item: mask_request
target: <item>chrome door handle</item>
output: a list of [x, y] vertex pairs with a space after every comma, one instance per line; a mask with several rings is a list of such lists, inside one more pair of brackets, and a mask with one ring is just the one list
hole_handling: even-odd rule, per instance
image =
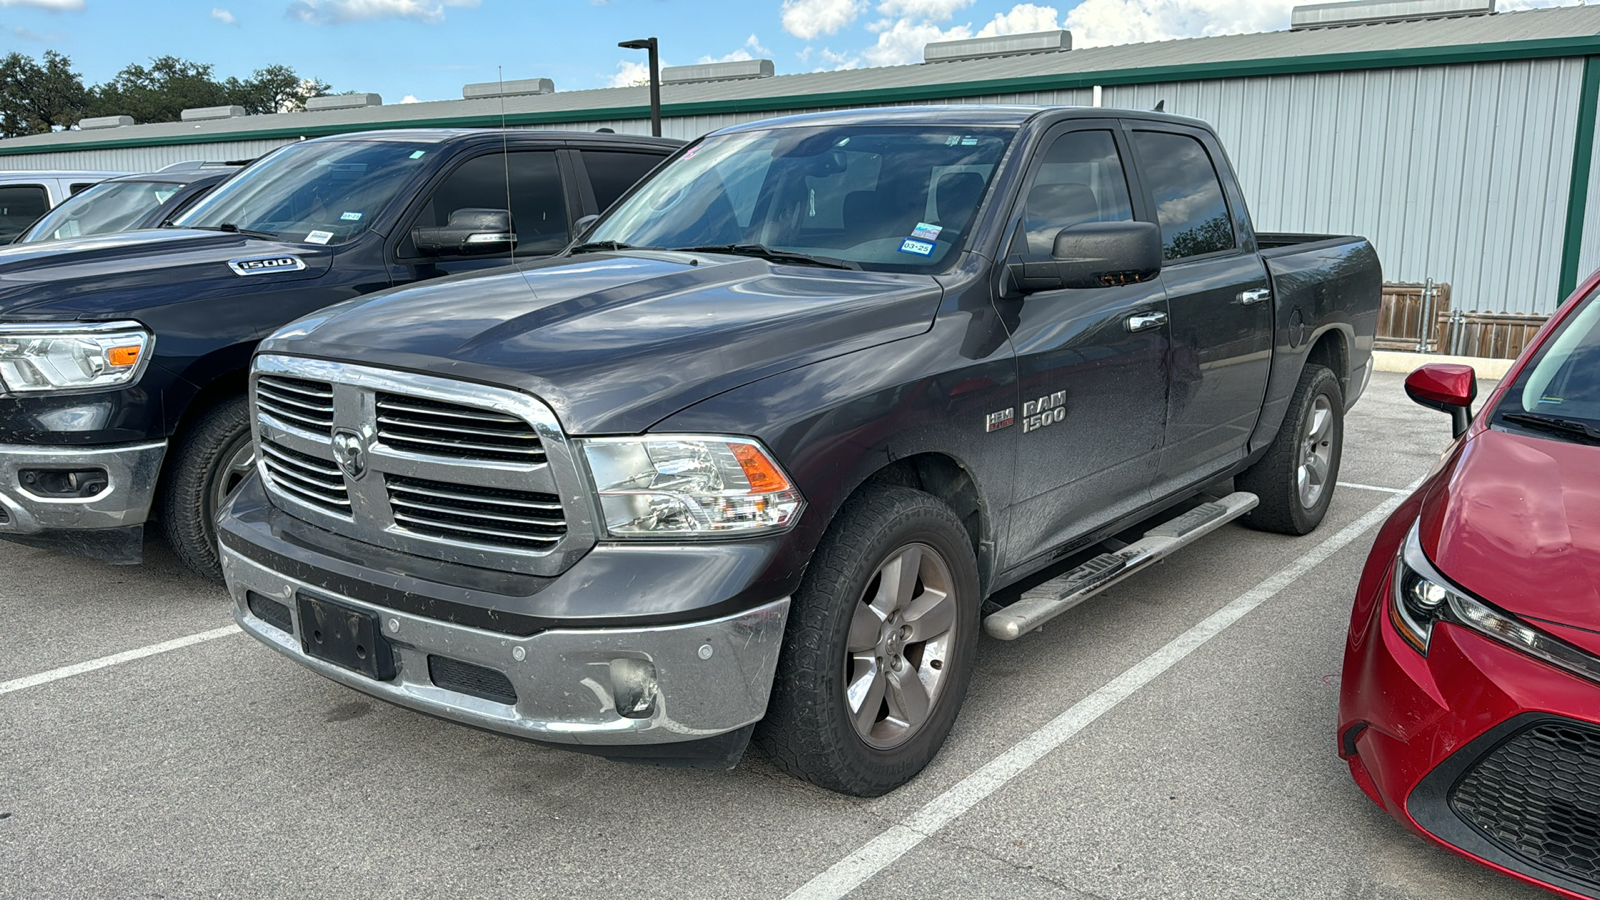
[[1166, 313], [1157, 311], [1139, 313], [1129, 316], [1125, 321], [1126, 330], [1131, 333], [1143, 331], [1158, 327], [1166, 324], [1168, 317]]
[[1260, 288], [1242, 291], [1239, 295], [1239, 302], [1243, 305], [1251, 305], [1271, 298], [1271, 290], [1266, 288]]

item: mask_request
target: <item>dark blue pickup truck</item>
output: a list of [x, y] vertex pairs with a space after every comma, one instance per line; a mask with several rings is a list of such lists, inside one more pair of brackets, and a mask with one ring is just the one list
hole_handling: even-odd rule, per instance
[[139, 561], [146, 518], [156, 517], [186, 564], [220, 580], [214, 520], [223, 498], [253, 466], [245, 399], [247, 366], [257, 341], [285, 323], [323, 307], [397, 285], [482, 270], [564, 249], [579, 219], [599, 213], [677, 147], [680, 142], [594, 133], [462, 130], [409, 130], [358, 134], [299, 142], [254, 163], [182, 216], [174, 227], [0, 249], [0, 537], [29, 544], [69, 548], [121, 564]]
[[754, 735], [780, 767], [842, 792], [881, 794], [916, 774], [940, 747], [960, 708], [982, 632], [1010, 640], [1232, 519], [1294, 535], [1317, 527], [1335, 491], [1344, 415], [1367, 381], [1382, 278], [1376, 253], [1361, 237], [1257, 234], [1218, 138], [1201, 122], [1153, 113], [1097, 109], [907, 107], [801, 116], [727, 128], [695, 142], [620, 201], [565, 254], [496, 275], [415, 285], [343, 305], [289, 326], [262, 342], [250, 376], [259, 473], [235, 493], [219, 524], [225, 571], [243, 629], [300, 664], [376, 697], [463, 723], [598, 753], [734, 761]]

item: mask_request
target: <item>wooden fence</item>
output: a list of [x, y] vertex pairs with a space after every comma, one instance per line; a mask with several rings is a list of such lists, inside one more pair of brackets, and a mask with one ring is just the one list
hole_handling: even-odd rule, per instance
[[1549, 317], [1540, 314], [1492, 313], [1452, 309], [1450, 284], [1434, 284], [1431, 298], [1424, 284], [1406, 283], [1385, 283], [1383, 289], [1376, 339], [1376, 349], [1412, 351], [1493, 358], [1515, 358]]

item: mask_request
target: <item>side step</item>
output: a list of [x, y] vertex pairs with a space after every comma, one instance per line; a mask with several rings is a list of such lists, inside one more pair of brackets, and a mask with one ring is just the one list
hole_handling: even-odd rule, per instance
[[984, 627], [989, 635], [1000, 640], [1015, 640], [1098, 593], [1255, 508], [1260, 499], [1249, 492], [1234, 492], [1222, 498], [1208, 502], [1151, 529], [1139, 540], [1119, 550], [1102, 554], [1066, 573], [1026, 591], [1018, 601], [984, 618]]

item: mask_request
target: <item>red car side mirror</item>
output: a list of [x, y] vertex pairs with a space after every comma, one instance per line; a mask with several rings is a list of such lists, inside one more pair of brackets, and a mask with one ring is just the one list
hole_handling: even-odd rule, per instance
[[1421, 366], [1408, 375], [1405, 381], [1405, 391], [1412, 400], [1420, 405], [1448, 413], [1452, 418], [1453, 435], [1458, 438], [1466, 431], [1472, 420], [1471, 406], [1477, 395], [1475, 372], [1471, 366], [1457, 364], [1435, 363]]

